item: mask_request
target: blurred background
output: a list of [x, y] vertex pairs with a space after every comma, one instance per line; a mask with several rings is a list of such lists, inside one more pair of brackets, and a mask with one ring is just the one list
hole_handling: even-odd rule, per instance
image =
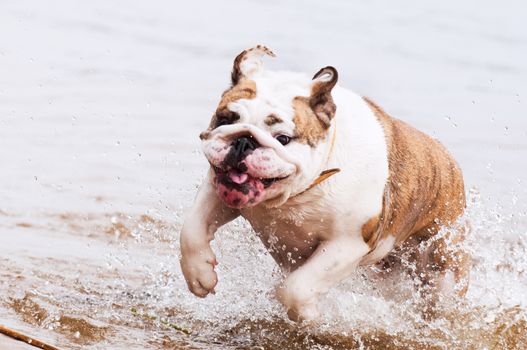
[[[199, 148], [198, 133], [205, 129], [221, 94], [228, 85], [233, 58], [245, 48], [264, 43], [278, 55], [264, 63], [270, 69], [299, 71], [311, 75], [328, 64], [339, 69], [340, 84], [374, 100], [393, 116], [406, 121], [442, 141], [462, 166], [471, 202], [468, 218], [476, 232], [472, 247], [476, 258], [473, 299], [493, 295], [479, 305], [502, 305], [491, 312], [502, 315], [504, 305], [525, 305], [527, 202], [527, 5], [521, 1], [451, 1], [432, 2], [334, 1], [151, 1], [17, 1], [0, 2], [0, 237], [0, 261], [4, 270], [0, 283], [0, 321], [70, 348], [98, 348], [187, 346], [206, 348], [266, 344], [258, 331], [241, 336], [235, 328], [248, 319], [267, 319], [269, 334], [293, 347], [330, 346], [331, 341], [305, 344], [280, 335], [286, 327], [296, 335], [271, 295], [279, 274], [251, 231], [241, 220], [223, 231], [217, 251], [226, 261], [220, 275], [219, 296], [202, 301], [188, 295], [178, 267], [178, 236], [183, 212], [190, 204], [208, 165]], [[368, 310], [373, 302], [349, 292], [330, 318], [351, 328], [366, 324], [375, 332], [404, 332], [408, 315], [389, 316], [387, 325], [368, 319], [368, 311], [353, 313], [349, 310]], [[337, 340], [351, 346], [371, 338], [358, 331]], [[189, 336], [161, 322], [163, 318], [206, 335]], [[451, 325], [444, 329], [444, 345], [458, 338]], [[128, 342], [118, 343], [109, 334], [131, 336]], [[407, 335], [405, 346], [426, 335]], [[523, 308], [514, 317], [503, 316], [508, 320], [526, 317]], [[159, 320], [145, 319], [141, 314], [155, 313]], [[498, 325], [478, 328], [495, 331]], [[253, 316], [242, 315], [252, 308]]]
[[[340, 84], [376, 101], [394, 116], [407, 121], [442, 141], [462, 164], [468, 187], [477, 186], [486, 197], [508, 203], [514, 193], [525, 195], [527, 143], [527, 33], [524, 17], [527, 12], [522, 1], [509, 1], [500, 6], [478, 1], [448, 1], [432, 4], [404, 1], [393, 7], [377, 0], [368, 3], [340, 1], [328, 2], [232, 1], [228, 3], [195, 1], [176, 4], [172, 2], [49, 1], [45, 4], [18, 1], [3, 3], [0, 20], [2, 35], [0, 50], [0, 125], [3, 169], [1, 173], [2, 193], [13, 207], [44, 209], [63, 199], [83, 209], [94, 196], [115, 197], [111, 204], [134, 210], [138, 204], [149, 206], [161, 199], [171, 206], [178, 201], [181, 188], [189, 186], [206, 165], [203, 157], [191, 155], [199, 146], [197, 134], [206, 127], [222, 91], [228, 86], [233, 58], [243, 49], [262, 43], [276, 51], [278, 57], [265, 62], [268, 68], [300, 71], [310, 75], [324, 65], [334, 65], [340, 72]], [[127, 208], [123, 196], [133, 204]]]

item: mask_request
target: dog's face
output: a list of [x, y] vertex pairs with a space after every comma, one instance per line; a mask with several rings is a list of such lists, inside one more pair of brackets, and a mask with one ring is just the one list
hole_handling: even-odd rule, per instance
[[235, 208], [242, 208], [254, 206], [264, 202], [272, 206], [281, 204], [291, 196], [301, 192], [308, 187], [323, 169], [326, 160], [332, 122], [336, 108], [330, 93], [337, 81], [337, 71], [332, 67], [327, 67], [319, 71], [312, 80], [302, 75], [284, 72], [263, 71], [261, 58], [265, 55], [275, 55], [263, 45], [241, 52], [235, 59], [232, 74], [232, 87], [224, 93], [207, 130], [200, 134], [203, 144], [203, 150], [215, 174], [214, 181], [217, 193], [227, 206]]

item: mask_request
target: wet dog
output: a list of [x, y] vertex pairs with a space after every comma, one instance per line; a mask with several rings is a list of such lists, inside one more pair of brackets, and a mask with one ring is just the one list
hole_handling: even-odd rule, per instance
[[[222, 96], [208, 128], [200, 135], [204, 153], [210, 164], [210, 169], [185, 222], [181, 234], [182, 270], [191, 292], [202, 298], [213, 292], [217, 282], [215, 270], [216, 260], [209, 243], [219, 227], [241, 215], [248, 220], [287, 277], [277, 295], [293, 320], [315, 320], [319, 314], [317, 303], [319, 296], [350, 275], [360, 265], [377, 263], [388, 256], [396, 246], [415, 247], [416, 276], [434, 294], [456, 292], [463, 295], [467, 289], [468, 256], [456, 246], [464, 236], [453, 232], [437, 236], [441, 227], [453, 225], [465, 209], [465, 195], [462, 174], [457, 164], [440, 143], [405, 123], [391, 117], [372, 101], [337, 85], [338, 73], [334, 67], [321, 68], [311, 80], [302, 74], [264, 70], [262, 60], [265, 55], [274, 56], [271, 50], [262, 45], [244, 51], [235, 58], [231, 77], [232, 85]], [[423, 242], [428, 242], [426, 249], [416, 249]]]

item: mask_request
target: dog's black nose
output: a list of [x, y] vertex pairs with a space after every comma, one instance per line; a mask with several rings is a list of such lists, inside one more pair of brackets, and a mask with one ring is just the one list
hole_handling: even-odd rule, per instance
[[228, 167], [232, 168], [237, 169], [242, 172], [246, 171], [247, 167], [243, 161], [251, 152], [260, 146], [256, 140], [251, 136], [246, 135], [235, 139], [232, 143], [229, 151], [222, 163], [222, 167], [228, 168]]
[[233, 142], [232, 146], [235, 154], [234, 153], [234, 158], [240, 160], [242, 159], [252, 151], [259, 147], [259, 145], [255, 139], [251, 136], [241, 136]]

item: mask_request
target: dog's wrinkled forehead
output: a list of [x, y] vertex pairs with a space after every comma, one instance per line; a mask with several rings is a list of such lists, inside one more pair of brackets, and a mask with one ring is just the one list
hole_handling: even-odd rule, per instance
[[[276, 122], [280, 121], [292, 123], [294, 112], [292, 101], [298, 96], [308, 96], [310, 92], [310, 81], [307, 77], [300, 74], [285, 72], [261, 71], [253, 76], [248, 80], [241, 83], [241, 85], [246, 85], [253, 84], [256, 90], [254, 95], [238, 96], [242, 97], [227, 103], [223, 102], [229, 110], [237, 113], [244, 122], [253, 124], [257, 124], [263, 121], [268, 124], [273, 120]], [[233, 96], [226, 96], [230, 99]]]
[[[337, 81], [337, 71], [331, 67], [327, 67], [319, 71], [312, 80], [300, 73], [272, 71], [264, 70], [262, 58], [266, 55], [274, 57], [274, 53], [264, 46], [259, 45], [250, 49], [245, 50], [235, 58], [231, 76], [232, 84], [231, 88], [224, 92], [209, 127], [208, 132], [224, 124], [243, 123], [248, 123], [262, 128], [280, 124], [282, 128], [294, 129], [299, 142], [307, 143], [313, 146], [325, 136], [335, 110], [330, 94]], [[206, 138], [207, 130], [201, 136]]]
[[273, 52], [264, 46], [257, 46], [251, 49], [245, 50], [235, 58], [231, 77], [233, 85], [223, 95], [216, 111], [228, 115], [228, 111], [236, 113], [240, 121], [257, 125], [264, 122], [268, 125], [280, 121], [292, 123], [294, 112], [292, 104], [293, 99], [298, 96], [309, 96], [311, 87], [311, 80], [306, 76], [301, 74], [288, 72], [277, 72], [264, 70], [262, 59], [264, 55], [275, 56]]

